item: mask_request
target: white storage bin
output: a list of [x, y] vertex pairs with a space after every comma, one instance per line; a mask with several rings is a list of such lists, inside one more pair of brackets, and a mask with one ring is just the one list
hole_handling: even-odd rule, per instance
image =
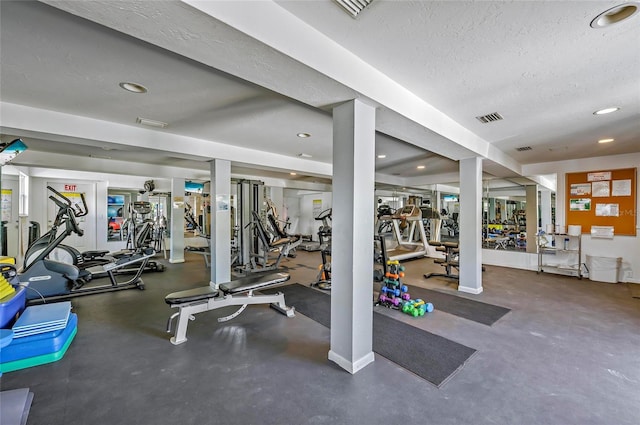
[[612, 283], [617, 283], [619, 272], [621, 265], [622, 258], [620, 257], [613, 258], [609, 257], [599, 257], [586, 255], [586, 265], [589, 272], [589, 279], [593, 281]]

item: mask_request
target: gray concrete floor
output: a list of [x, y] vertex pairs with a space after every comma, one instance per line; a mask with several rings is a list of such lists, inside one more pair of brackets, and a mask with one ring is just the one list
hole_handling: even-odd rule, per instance
[[[73, 299], [72, 304], [79, 317], [78, 333], [64, 358], [56, 363], [8, 373], [0, 378], [2, 390], [29, 387], [35, 394], [28, 425], [110, 424], [534, 424], [639, 424], [640, 418], [640, 300], [632, 298], [626, 285], [599, 283], [582, 279], [488, 266], [483, 278], [484, 292], [480, 295], [458, 295], [511, 308], [511, 312], [491, 327], [437, 311], [418, 319], [379, 307], [385, 314], [479, 350], [469, 362], [440, 389], [381, 357], [353, 376], [328, 361], [329, 330], [300, 314], [290, 319], [265, 306], [251, 306], [236, 320], [220, 324], [214, 319], [229, 311], [202, 313], [189, 326], [188, 343], [173, 347], [164, 331], [167, 319], [173, 311], [162, 300], [167, 293], [208, 283], [208, 274], [200, 255], [188, 254], [186, 264], [169, 265], [165, 273], [145, 274], [146, 291], [132, 290]], [[405, 283], [455, 293], [455, 282], [442, 278], [423, 279], [421, 274], [439, 270], [430, 259], [407, 261]], [[310, 283], [315, 277], [321, 254], [300, 252], [297, 258], [282, 263], [291, 268], [291, 283]]]

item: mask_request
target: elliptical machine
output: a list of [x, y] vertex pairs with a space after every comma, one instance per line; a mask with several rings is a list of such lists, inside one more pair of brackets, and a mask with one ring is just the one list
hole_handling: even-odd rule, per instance
[[[126, 232], [132, 248], [111, 253], [107, 250], [93, 250], [81, 252], [73, 247], [60, 243], [44, 258], [73, 265], [79, 269], [79, 277], [76, 286], [80, 286], [92, 280], [108, 277], [108, 273], [104, 269], [109, 263], [117, 263], [120, 257], [129, 255], [148, 247], [152, 230], [146, 220], [133, 229]], [[42, 251], [49, 247], [57, 237], [58, 227], [66, 220], [64, 212], [57, 203], [59, 210], [50, 232], [46, 233], [30, 245], [25, 255], [25, 265], [29, 265], [38, 258]], [[57, 198], [72, 207], [76, 218], [87, 215], [86, 203], [82, 206], [75, 204], [71, 205], [71, 201], [66, 197], [49, 186], [49, 190], [56, 194]], [[162, 264], [151, 260], [145, 263], [143, 272], [151, 271], [156, 272], [162, 272], [166, 267]], [[128, 267], [119, 267], [111, 271], [116, 275], [125, 274], [136, 274], [138, 270], [138, 264], [134, 264]]]
[[[82, 236], [84, 232], [78, 226], [76, 218], [87, 215], [88, 211], [84, 195], [80, 194], [82, 205], [73, 204], [66, 196], [47, 185], [48, 190], [53, 193], [48, 198], [57, 205], [58, 211], [51, 231], [44, 235], [31, 246], [38, 246], [38, 252], [28, 250], [25, 259], [25, 265], [19, 274], [19, 281], [28, 288], [25, 296], [30, 304], [52, 300], [61, 300], [76, 296], [134, 288], [144, 289], [144, 283], [140, 277], [147, 262], [155, 253], [152, 249], [142, 250], [120, 257], [114, 262], [108, 262], [102, 266], [110, 281], [108, 284], [85, 286], [88, 280], [89, 271], [82, 271], [75, 265], [49, 259], [48, 256], [59, 247], [64, 239], [73, 233]], [[117, 282], [115, 275], [116, 271], [132, 264], [138, 264], [138, 270], [132, 278], [123, 282]], [[58, 235], [58, 229], [64, 224], [64, 231]], [[46, 246], [42, 250], [42, 241], [48, 241]]]
[[[58, 211], [56, 217], [50, 230], [30, 243], [24, 257], [24, 271], [30, 269], [33, 263], [41, 259], [45, 259], [76, 266], [79, 270], [79, 278], [87, 281], [91, 279], [90, 273], [82, 271], [83, 267], [83, 256], [79, 251], [72, 247], [62, 244], [63, 240], [72, 233], [82, 236], [84, 232], [72, 223], [67, 223], [69, 214], [73, 214], [75, 218], [86, 216], [88, 212], [83, 194], [81, 194], [82, 205], [76, 204], [72, 204], [69, 199], [52, 188], [48, 186], [47, 188], [54, 194], [49, 197], [58, 207]], [[64, 224], [66, 230], [60, 235], [58, 235], [58, 228]], [[31, 222], [32, 226], [37, 225], [37, 230], [39, 234], [39, 224], [36, 222]]]
[[[64, 203], [53, 195], [49, 197], [59, 208], [51, 231], [40, 237], [32, 246], [47, 240], [47, 246], [36, 254], [28, 250], [25, 256], [25, 264], [19, 275], [19, 281], [27, 286], [32, 290], [26, 292], [27, 299], [50, 296], [68, 292], [83, 284], [79, 282], [80, 271], [76, 266], [53, 260], [47, 258], [51, 252], [62, 243], [64, 239], [73, 233], [82, 236], [83, 232], [77, 225], [75, 218], [77, 213], [80, 217], [87, 214], [86, 208], [74, 210], [70, 200], [50, 187], [48, 187], [54, 194], [66, 200]], [[64, 223], [66, 227], [61, 234], [57, 235], [58, 227]], [[83, 193], [81, 195], [82, 202], [86, 206]]]
[[322, 259], [322, 263], [319, 267], [319, 272], [316, 281], [310, 285], [315, 286], [323, 290], [331, 290], [331, 238], [332, 230], [330, 222], [332, 219], [332, 207], [321, 212], [314, 220], [323, 221], [318, 231], [318, 235], [320, 243], [320, 250]]

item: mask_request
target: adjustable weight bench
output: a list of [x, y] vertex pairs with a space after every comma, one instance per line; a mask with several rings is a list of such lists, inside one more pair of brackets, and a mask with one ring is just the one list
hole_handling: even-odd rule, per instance
[[283, 293], [279, 292], [275, 294], [259, 295], [254, 295], [253, 291], [266, 288], [290, 280], [290, 275], [286, 273], [270, 272], [269, 273], [255, 274], [237, 279], [227, 283], [219, 284], [217, 289], [212, 286], [207, 286], [168, 294], [165, 298], [165, 302], [173, 308], [180, 309], [170, 317], [167, 324], [167, 332], [171, 333], [173, 319], [178, 317], [175, 334], [170, 340], [175, 346], [187, 341], [186, 334], [189, 320], [195, 320], [195, 314], [228, 306], [241, 306], [238, 310], [228, 316], [217, 318], [218, 322], [228, 321], [236, 317], [246, 309], [247, 305], [254, 304], [265, 304], [269, 303], [271, 307], [290, 317], [294, 316], [294, 307], [287, 307]]

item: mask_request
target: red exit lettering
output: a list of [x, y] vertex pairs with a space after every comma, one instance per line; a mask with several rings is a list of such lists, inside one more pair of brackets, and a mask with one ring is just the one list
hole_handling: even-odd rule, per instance
[[64, 190], [67, 191], [75, 191], [76, 189], [76, 185], [71, 185], [65, 184], [64, 186]]

